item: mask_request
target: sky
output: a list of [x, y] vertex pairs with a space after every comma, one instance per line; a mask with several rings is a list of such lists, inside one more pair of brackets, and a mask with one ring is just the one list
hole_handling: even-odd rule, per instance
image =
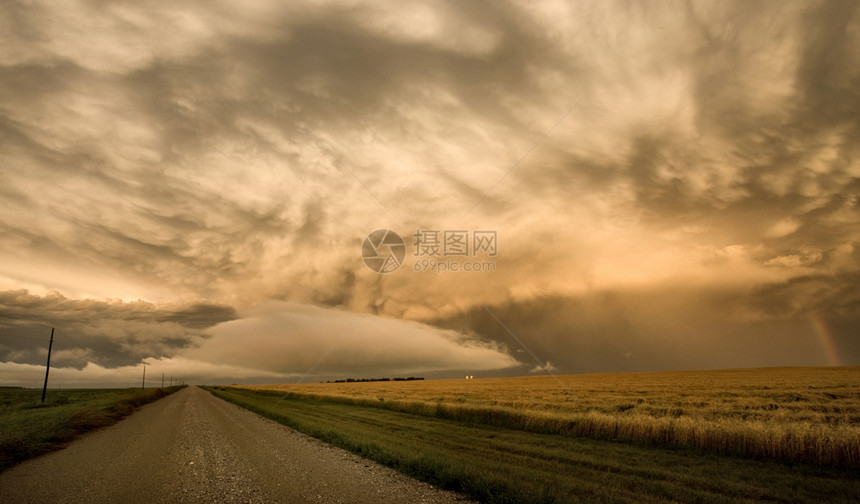
[[55, 2], [10, 0], [0, 16], [0, 385], [40, 386], [52, 327], [55, 332], [51, 366], [51, 386], [123, 386], [138, 383], [145, 366], [149, 377], [199, 383], [316, 381], [335, 378], [397, 376], [452, 377], [786, 366], [860, 365], [860, 4], [853, 1], [681, 2], [569, 1], [343, 1]]

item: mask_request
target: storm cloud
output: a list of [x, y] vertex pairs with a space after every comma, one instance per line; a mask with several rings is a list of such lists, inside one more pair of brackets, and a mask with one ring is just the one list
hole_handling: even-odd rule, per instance
[[[272, 321], [317, 307], [319, 318], [372, 314], [362, 324], [411, 334], [414, 322], [448, 361], [401, 346], [396, 358], [363, 353], [359, 363], [332, 358], [330, 371], [481, 368], [483, 372], [513, 373], [553, 367], [563, 372], [833, 363], [857, 364], [860, 278], [860, 145], [860, 10], [856, 2], [668, 2], [655, 5], [620, 2], [262, 2], [76, 3], [10, 2], [0, 16], [0, 283], [4, 314], [52, 326], [79, 342], [58, 358], [64, 366], [128, 366], [145, 359], [171, 359], [192, 351], [211, 364], [239, 366], [229, 376], [297, 372], [310, 357], [279, 364], [236, 354], [211, 343], [237, 327], [247, 328], [264, 348], [283, 326], [244, 319], [265, 308]], [[417, 229], [496, 230], [500, 249], [490, 272], [434, 274], [415, 272]], [[379, 275], [361, 263], [361, 242], [370, 232], [386, 227], [403, 235], [409, 248], [406, 264], [393, 274]], [[3, 362], [38, 365], [45, 325], [3, 323]], [[838, 358], [821, 354], [822, 330]], [[304, 325], [294, 341], [313, 340]], [[368, 345], [388, 345], [367, 333]]]
[[128, 303], [118, 300], [69, 299], [56, 292], [43, 296], [30, 295], [26, 290], [0, 292], [0, 332], [5, 336], [0, 345], [0, 361], [43, 365], [52, 328], [56, 330], [52, 361], [55, 366], [82, 369], [89, 363], [110, 367], [139, 364], [146, 357], [171, 357], [181, 349], [196, 346], [209, 337], [206, 330], [220, 323], [238, 318], [236, 311], [228, 306], [205, 303], [160, 306], [141, 301]]

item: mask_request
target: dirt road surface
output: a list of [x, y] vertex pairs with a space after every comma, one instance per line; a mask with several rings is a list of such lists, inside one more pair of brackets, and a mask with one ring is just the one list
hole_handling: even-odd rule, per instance
[[469, 502], [456, 494], [437, 489], [367, 460], [294, 431], [220, 399], [197, 387], [189, 387], [145, 407], [117, 424], [87, 435], [62, 450], [23, 463], [0, 474], [0, 503], [151, 503], [168, 502], [209, 503], [255, 503], [259, 502], [308, 503], [462, 503]]

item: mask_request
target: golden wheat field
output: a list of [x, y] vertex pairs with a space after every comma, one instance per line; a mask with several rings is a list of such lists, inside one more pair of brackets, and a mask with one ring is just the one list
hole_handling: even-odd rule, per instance
[[784, 368], [573, 375], [447, 380], [257, 385], [246, 388], [387, 408], [417, 414], [477, 422], [527, 430], [669, 445], [680, 445], [746, 456], [838, 466], [860, 466], [860, 367], [825, 367], [821, 368]]

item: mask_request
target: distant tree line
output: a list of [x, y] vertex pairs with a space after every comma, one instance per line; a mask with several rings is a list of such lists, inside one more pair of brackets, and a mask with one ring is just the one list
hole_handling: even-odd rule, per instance
[[397, 377], [393, 378], [351, 378], [335, 380], [326, 382], [327, 383], [343, 383], [366, 382], [372, 382], [395, 381], [405, 381], [424, 380], [424, 377]]

